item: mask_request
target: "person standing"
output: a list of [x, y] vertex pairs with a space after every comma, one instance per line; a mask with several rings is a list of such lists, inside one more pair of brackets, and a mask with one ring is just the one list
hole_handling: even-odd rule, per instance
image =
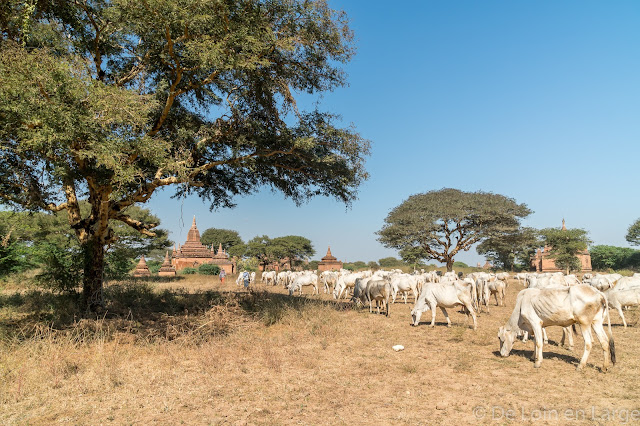
[[244, 271], [243, 273], [243, 277], [244, 287], [247, 288], [249, 287], [250, 279], [250, 275], [248, 271]]
[[226, 271], [223, 269], [222, 268], [219, 274], [220, 280], [222, 285], [223, 283], [224, 285], [224, 281], [226, 276]]

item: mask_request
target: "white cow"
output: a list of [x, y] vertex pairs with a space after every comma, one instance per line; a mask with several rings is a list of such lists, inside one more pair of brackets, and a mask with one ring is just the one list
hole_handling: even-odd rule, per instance
[[270, 285], [268, 284], [275, 285], [276, 283], [276, 275], [277, 275], [276, 271], [269, 271], [267, 272], [263, 272], [261, 275], [261, 283], [263, 283], [266, 285]]
[[363, 278], [371, 275], [365, 273], [366, 271], [356, 273], [347, 273], [340, 276], [337, 280], [334, 290], [333, 295], [335, 299], [340, 299], [343, 293], [347, 292], [348, 294], [348, 289], [353, 289], [355, 285], [355, 280], [358, 278]]
[[378, 279], [370, 277], [358, 279], [355, 286], [353, 300], [356, 299], [363, 303], [369, 302], [369, 309], [371, 314], [373, 307], [373, 301], [375, 301], [378, 314], [380, 313], [380, 305], [382, 305], [386, 312], [386, 316], [389, 317], [390, 302], [389, 304], [392, 291], [391, 286], [387, 280], [383, 279]]
[[623, 322], [624, 327], [628, 327], [621, 308], [629, 306], [640, 306], [640, 287], [622, 288], [615, 287], [604, 292], [608, 302], [609, 307], [617, 310]]
[[435, 326], [436, 307], [439, 307], [445, 316], [449, 328], [452, 325], [446, 309], [461, 305], [465, 307], [473, 319], [473, 330], [477, 328], [476, 314], [472, 304], [469, 285], [461, 282], [442, 282], [438, 283], [426, 283], [423, 287], [421, 294], [416, 301], [413, 309], [411, 313], [412, 317], [412, 325], [418, 326], [422, 313], [431, 309], [432, 313], [431, 327]]
[[331, 287], [335, 287], [337, 280], [339, 276], [339, 273], [335, 271], [323, 271], [320, 275], [320, 279], [324, 286], [324, 293], [330, 293]]
[[395, 303], [396, 298], [398, 291], [402, 292], [405, 305], [407, 302], [407, 293], [411, 290], [414, 296], [414, 301], [418, 296], [418, 292], [417, 288], [419, 280], [419, 277], [414, 275], [402, 274], [402, 275], [394, 275], [390, 282], [392, 290], [392, 302]]
[[296, 290], [298, 290], [300, 295], [302, 295], [302, 286], [313, 286], [313, 294], [319, 294], [317, 285], [318, 277], [315, 273], [310, 274], [306, 274], [298, 276], [288, 287], [289, 295], [293, 295]]
[[[498, 336], [500, 340], [500, 354], [504, 357], [509, 356], [518, 332], [524, 331], [534, 335], [534, 367], [540, 367], [543, 357], [542, 351], [543, 345], [543, 327], [554, 326], [565, 327], [579, 323], [585, 343], [585, 349], [577, 369], [583, 368], [587, 360], [591, 350], [593, 338], [590, 330], [593, 328], [604, 352], [604, 362], [602, 370], [605, 371], [609, 365], [609, 358], [615, 365], [615, 350], [606, 298], [601, 292], [587, 285], [578, 285], [562, 288], [531, 288], [520, 291], [517, 297], [516, 305], [509, 320], [499, 331]], [[605, 333], [603, 326], [605, 315], [608, 322], [609, 334]]]

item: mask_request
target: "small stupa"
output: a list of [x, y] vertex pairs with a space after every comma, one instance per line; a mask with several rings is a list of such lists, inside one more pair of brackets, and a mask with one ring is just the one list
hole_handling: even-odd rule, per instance
[[322, 272], [329, 270], [338, 270], [342, 269], [343, 263], [337, 260], [337, 258], [332, 255], [330, 248], [328, 245], [328, 249], [327, 253], [318, 264], [318, 271]]
[[149, 277], [151, 274], [146, 262], [144, 255], [142, 255], [140, 260], [136, 267], [135, 271], [133, 272], [133, 276], [136, 277]]
[[176, 269], [171, 264], [168, 251], [167, 251], [162, 265], [158, 273], [159, 276], [175, 276], [176, 274]]

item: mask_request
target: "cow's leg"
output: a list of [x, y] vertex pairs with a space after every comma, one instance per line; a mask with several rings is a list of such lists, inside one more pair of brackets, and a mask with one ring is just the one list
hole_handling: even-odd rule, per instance
[[431, 327], [435, 327], [436, 308], [436, 305], [434, 304], [429, 306], [432, 312], [432, 316]]
[[541, 365], [543, 357], [543, 345], [544, 341], [543, 336], [544, 329], [542, 328], [541, 324], [535, 324], [533, 332], [534, 332], [534, 367], [538, 369]]
[[622, 307], [623, 306], [619, 305], [617, 306], [617, 310], [623, 322], [624, 327], [625, 327], [626, 329], [627, 325], [623, 312]]
[[548, 339], [547, 335], [546, 330], [545, 328], [542, 328], [542, 337], [544, 341], [544, 344], [548, 344]]
[[563, 327], [563, 332], [561, 342], [561, 346], [565, 346], [565, 339], [568, 340], [568, 345], [569, 350], [573, 350], [573, 344], [574, 346], [573, 337], [573, 331], [571, 326], [567, 327]]
[[447, 327], [451, 327], [451, 323], [450, 319], [446, 310], [443, 306], [440, 306], [440, 308], [444, 315], [447, 321]]
[[603, 350], [604, 360], [602, 370], [603, 372], [607, 370], [610, 364], [611, 354], [610, 355], [609, 339], [603, 327], [602, 321], [596, 321], [591, 325], [601, 346]]
[[466, 307], [467, 311], [467, 316], [471, 315], [473, 320], [473, 329], [476, 330], [477, 328], [477, 321], [475, 312], [473, 308], [472, 303], [467, 302], [463, 305]]
[[407, 304], [408, 293], [409, 292], [405, 291], [403, 293], [404, 304]]
[[392, 303], [395, 303], [396, 298], [397, 294], [397, 289], [393, 289], [392, 292]]
[[590, 329], [591, 327], [583, 324], [581, 328], [582, 328], [582, 333], [584, 341], [584, 350], [583, 355], [577, 368], [579, 371], [585, 366], [591, 350], [592, 348], [592, 337]]

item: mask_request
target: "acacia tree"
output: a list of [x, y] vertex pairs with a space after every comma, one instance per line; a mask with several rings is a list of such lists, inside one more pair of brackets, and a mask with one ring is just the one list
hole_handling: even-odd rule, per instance
[[290, 235], [290, 236], [279, 237], [272, 240], [272, 244], [274, 245], [274, 251], [278, 259], [288, 259], [291, 267], [299, 263], [304, 259], [314, 255], [315, 251], [310, 240], [301, 236]]
[[581, 263], [577, 255], [585, 251], [591, 242], [587, 237], [588, 231], [579, 228], [569, 229], [546, 228], [539, 231], [544, 245], [550, 247], [549, 257], [553, 259], [555, 264], [558, 268], [566, 270], [567, 274], [573, 271], [581, 271]]
[[238, 232], [233, 230], [214, 228], [207, 228], [201, 235], [200, 241], [205, 245], [209, 245], [213, 244], [216, 250], [221, 245], [224, 250], [227, 251], [231, 250], [230, 254], [237, 256], [240, 253], [244, 252], [244, 243]]
[[484, 256], [496, 267], [508, 270], [512, 270], [517, 262], [526, 267], [528, 267], [531, 255], [539, 245], [539, 240], [536, 229], [524, 227], [509, 231], [496, 233], [479, 244], [476, 248], [477, 253]]
[[634, 223], [629, 226], [626, 236], [627, 243], [628, 242], [633, 245], [640, 245], [640, 219], [637, 219]]
[[476, 243], [480, 242], [494, 235], [519, 228], [521, 219], [532, 213], [525, 204], [518, 204], [512, 199], [501, 195], [484, 192], [468, 192], [446, 188], [411, 196], [387, 215], [383, 228], [378, 233], [378, 239], [384, 246], [400, 250], [404, 253], [411, 253], [413, 260], [423, 259], [427, 260], [432, 259], [446, 264], [448, 272], [452, 270], [455, 256], [461, 251], [467, 251]]
[[[191, 0], [89, 0], [24, 2], [13, 0], [0, 3], [0, 197], [17, 209], [64, 211], [84, 253], [83, 304], [92, 311], [101, 306], [105, 247], [116, 239], [110, 224], [117, 220], [144, 234], [153, 235], [156, 223], [137, 220], [126, 213], [126, 207], [147, 201], [158, 188], [174, 185], [177, 197], [194, 193], [211, 202], [211, 208], [233, 206], [233, 197], [268, 185], [299, 203], [315, 195], [331, 196], [348, 204], [355, 198], [358, 185], [367, 177], [363, 164], [370, 145], [351, 128], [338, 128], [335, 116], [318, 110], [300, 111], [295, 96], [299, 91], [314, 94], [344, 86], [346, 79], [340, 67], [354, 54], [353, 37], [345, 15], [330, 9], [324, 0], [241, 0], [232, 2]], [[87, 198], [91, 209], [85, 216], [79, 208], [79, 200]]]

